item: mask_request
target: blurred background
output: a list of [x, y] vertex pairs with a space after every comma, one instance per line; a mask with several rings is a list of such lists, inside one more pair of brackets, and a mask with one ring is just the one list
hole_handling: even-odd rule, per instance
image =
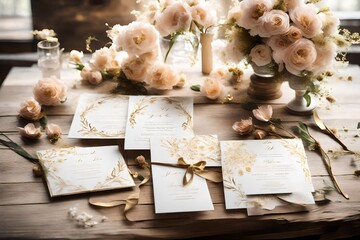
[[[130, 13], [132, 10], [142, 8], [135, 0], [50, 0], [0, 0], [0, 85], [12, 66], [30, 66], [36, 62], [36, 40], [33, 39], [32, 30], [40, 30], [44, 28], [54, 29], [57, 34], [62, 47], [67, 52], [73, 49], [85, 51], [85, 40], [90, 36], [96, 37], [100, 41], [98, 43], [94, 42], [93, 48], [96, 49], [101, 47], [110, 40], [106, 36], [107, 27], [104, 24], [107, 23], [111, 26], [117, 24], [127, 24], [135, 19]], [[340, 17], [342, 26], [352, 31], [360, 32], [360, 0], [323, 0], [321, 4], [329, 6]], [[348, 55], [349, 63], [360, 64], [360, 52], [354, 47]], [[219, 10], [220, 14], [225, 15], [231, 0], [211, 0], [220, 5]]]

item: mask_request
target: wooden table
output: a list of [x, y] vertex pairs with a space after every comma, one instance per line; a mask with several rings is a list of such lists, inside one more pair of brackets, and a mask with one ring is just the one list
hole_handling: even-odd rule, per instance
[[[64, 197], [50, 198], [44, 179], [33, 176], [31, 163], [9, 150], [1, 147], [0, 152], [0, 238], [6, 239], [23, 238], [86, 238], [115, 239], [142, 238], [175, 238], [208, 237], [213, 240], [219, 236], [237, 239], [240, 237], [252, 239], [287, 238], [304, 236], [319, 235], [326, 239], [360, 236], [360, 179], [353, 174], [360, 166], [359, 159], [355, 159], [353, 155], [345, 155], [333, 160], [333, 168], [339, 183], [345, 192], [349, 194], [351, 200], [346, 200], [334, 190], [327, 195], [330, 202], [312, 205], [308, 212], [303, 212], [247, 217], [245, 210], [231, 211], [225, 210], [222, 184], [208, 183], [214, 205], [216, 211], [195, 213], [164, 214], [154, 215], [152, 188], [150, 182], [142, 188], [139, 205], [128, 214], [132, 222], [125, 220], [123, 214], [123, 206], [111, 208], [95, 208], [88, 204], [89, 197], [117, 196], [122, 197], [127, 195], [127, 191], [119, 190], [102, 193], [90, 193]], [[34, 155], [37, 150], [68, 146], [93, 146], [118, 144], [123, 146], [123, 140], [82, 140], [68, 139], [67, 135], [77, 103], [80, 94], [86, 92], [109, 92], [108, 84], [96, 88], [80, 83], [78, 71], [64, 70], [61, 77], [69, 87], [68, 101], [62, 106], [45, 108], [49, 121], [60, 125], [64, 133], [62, 139], [54, 146], [44, 137], [38, 141], [28, 141], [20, 138], [17, 130], [17, 126], [24, 126], [26, 122], [17, 118], [20, 103], [32, 95], [32, 86], [41, 78], [37, 68], [13, 68], [0, 90], [0, 129]], [[360, 121], [360, 69], [357, 65], [343, 69], [327, 84], [336, 100], [333, 104], [323, 101], [319, 104], [318, 113], [329, 127], [336, 128], [341, 139], [354, 151], [360, 151], [360, 133], [357, 126]], [[170, 92], [181, 95], [191, 94], [195, 96], [194, 119], [194, 129], [197, 134], [217, 134], [221, 140], [241, 139], [231, 128], [234, 121], [251, 116], [251, 112], [244, 110], [240, 104], [220, 104], [208, 101], [196, 93], [184, 90]], [[313, 134], [327, 150], [340, 150], [340, 146], [333, 140], [315, 128], [311, 116], [297, 116], [288, 114], [285, 109], [285, 104], [292, 98], [293, 92], [285, 82], [282, 87], [284, 94], [280, 99], [273, 101], [274, 117], [282, 119], [286, 128], [294, 128], [300, 120], [310, 125]], [[325, 182], [332, 185], [320, 156], [311, 151], [306, 151], [315, 189], [322, 189]], [[95, 220], [105, 216], [109, 219], [89, 229], [79, 228], [68, 216], [68, 209], [75, 206], [79, 210], [93, 215]], [[149, 151], [122, 151], [130, 169], [138, 170], [133, 160], [139, 153], [149, 157]], [[240, 90], [234, 94], [236, 102], [252, 101], [245, 93], [249, 81], [244, 81]], [[187, 77], [201, 81], [201, 71], [197, 69]], [[339, 75], [344, 76], [343, 80], [339, 80]], [[352, 76], [352, 81], [348, 81], [348, 76]]]

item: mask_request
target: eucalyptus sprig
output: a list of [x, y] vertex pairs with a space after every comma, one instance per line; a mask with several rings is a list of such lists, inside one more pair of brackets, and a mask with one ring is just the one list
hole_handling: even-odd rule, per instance
[[331, 163], [331, 159], [328, 155], [324, 150], [320, 144], [310, 133], [306, 124], [300, 121], [298, 127], [300, 138], [303, 140], [304, 144], [308, 146], [308, 149], [320, 153], [320, 154], [325, 165], [327, 171], [333, 183], [335, 188], [345, 199], [349, 199], [349, 196], [345, 193], [343, 191], [340, 187], [333, 172], [332, 166]]

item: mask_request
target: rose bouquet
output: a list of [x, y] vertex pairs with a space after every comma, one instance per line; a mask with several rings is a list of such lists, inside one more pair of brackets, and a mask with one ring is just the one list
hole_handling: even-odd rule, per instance
[[320, 79], [329, 74], [336, 60], [344, 61], [339, 53], [348, 47], [353, 43], [358, 43], [359, 39], [358, 34], [351, 34], [346, 30], [339, 30], [340, 20], [326, 7], [321, 8], [316, 4], [322, 0], [244, 0], [240, 2], [236, 2], [229, 12], [228, 17], [230, 28], [228, 34], [229, 37], [228, 52], [234, 54], [233, 59], [239, 60], [245, 57], [249, 63], [256, 67], [266, 67], [276, 72], [281, 74], [286, 72], [298, 76], [305, 76], [309, 79]]
[[137, 22], [133, 22], [125, 26], [115, 25], [106, 32], [111, 40], [111, 47], [104, 47], [93, 52], [90, 61], [85, 63], [83, 61], [83, 53], [75, 50], [70, 52], [70, 64], [81, 71], [81, 77], [90, 83], [96, 85], [105, 80], [112, 80], [118, 82], [118, 89], [123, 93], [129, 94], [136, 93], [146, 93], [146, 86], [153, 88], [163, 90], [171, 89], [176, 85], [183, 80], [181, 75], [176, 72], [172, 67], [162, 62], [159, 58], [159, 34], [153, 25], [147, 23]]
[[189, 41], [195, 51], [199, 45], [198, 34], [201, 33], [205, 33], [211, 26], [215, 26], [217, 23], [217, 13], [209, 1], [203, 0], [140, 0], [143, 6], [143, 11], [134, 11], [132, 12], [136, 17], [138, 21], [146, 22], [152, 24], [159, 32], [161, 37], [168, 40], [169, 42], [164, 58], [165, 62], [174, 44], [179, 37], [183, 37], [185, 41]]

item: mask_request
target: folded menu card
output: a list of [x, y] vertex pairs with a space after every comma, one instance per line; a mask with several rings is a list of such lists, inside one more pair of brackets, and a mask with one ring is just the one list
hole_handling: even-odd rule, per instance
[[[151, 151], [152, 173], [153, 187], [154, 191], [155, 213], [162, 213], [185, 212], [205, 211], [214, 209], [206, 181], [206, 180], [194, 174], [192, 182], [191, 182], [184, 186], [183, 183], [183, 179], [186, 169], [173, 166], [165, 166], [154, 164], [155, 163], [177, 164], [179, 156], [175, 151], [177, 147], [168, 145], [175, 141], [173, 138], [151, 138]], [[194, 159], [186, 158], [189, 156], [187, 155], [182, 156], [186, 162], [190, 164]], [[217, 150], [214, 150], [214, 154], [216, 155]], [[205, 140], [208, 136], [204, 136]], [[191, 151], [195, 151], [193, 148]]]
[[128, 96], [117, 95], [113, 94], [84, 94], [80, 96], [78, 104], [68, 136], [70, 138], [85, 138], [90, 139], [107, 138], [111, 139], [124, 138], [126, 125], [128, 104]]
[[125, 149], [150, 149], [150, 137], [169, 136], [184, 137], [193, 136], [193, 99], [189, 97], [174, 97], [152, 96], [130, 96], [129, 101], [128, 116], [126, 126], [125, 145]]
[[314, 191], [303, 145], [300, 139], [282, 139], [278, 140], [256, 140], [234, 141], [227, 141], [221, 142], [222, 167], [226, 209], [255, 207], [260, 205], [264, 208], [270, 209], [288, 202], [299, 204], [313, 204], [314, 202], [311, 192]]
[[78, 147], [51, 149], [37, 152], [37, 155], [44, 171], [47, 183], [51, 196], [58, 196], [97, 191], [130, 187], [136, 186], [129, 172], [126, 164], [117, 146], [106, 146], [104, 147], [88, 147], [86, 148]]

